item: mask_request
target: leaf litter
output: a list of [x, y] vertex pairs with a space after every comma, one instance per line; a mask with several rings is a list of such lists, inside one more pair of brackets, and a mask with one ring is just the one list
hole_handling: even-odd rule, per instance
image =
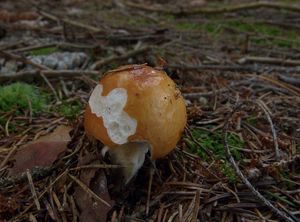
[[32, 142], [21, 147], [13, 158], [15, 161], [14, 166], [10, 169], [9, 174], [11, 176], [16, 176], [21, 173], [24, 173], [27, 169], [31, 170], [38, 167], [50, 167], [57, 158], [66, 151], [68, 143], [72, 140], [69, 134], [72, 128], [69, 126], [61, 125], [56, 128], [52, 133], [42, 136], [38, 139]]
[[[263, 3], [257, 2], [207, 1], [190, 8], [194, 3], [151, 1], [144, 2], [136, 1], [110, 1], [98, 3], [87, 1], [63, 1], [59, 4], [52, 3], [36, 5], [4, 1], [2, 12], [10, 12], [10, 21], [3, 19], [0, 28], [0, 52], [3, 57], [0, 62], [0, 66], [6, 66], [0, 73], [0, 82], [4, 84], [15, 79], [37, 85], [49, 92], [50, 109], [33, 115], [30, 99], [25, 112], [16, 113], [14, 109], [0, 113], [0, 220], [9, 221], [142, 221], [276, 221], [280, 220], [299, 221], [300, 158], [299, 79], [299, 54], [298, 29], [299, 5], [292, 6], [283, 1]], [[157, 161], [150, 194], [148, 190], [150, 161], [146, 163], [131, 183], [120, 192], [116, 192], [112, 170], [118, 166], [111, 165], [110, 160], [101, 158], [102, 144], [86, 137], [82, 124], [82, 113], [67, 107], [74, 102], [85, 105], [90, 92], [102, 73], [127, 63], [161, 65], [157, 58], [163, 58], [165, 70], [177, 83], [187, 101], [188, 125], [185, 134], [175, 150], [168, 157]], [[52, 53], [51, 47], [63, 52], [85, 53], [87, 59], [72, 66], [72, 70], [48, 68], [43, 64], [34, 64], [27, 59], [33, 52]], [[57, 138], [53, 141], [40, 141], [41, 135], [50, 136], [59, 126], [71, 126], [70, 133], [65, 130], [66, 140]], [[21, 21], [12, 22], [26, 17], [17, 17], [15, 11], [32, 12], [40, 16], [32, 18], [33, 26]], [[57, 110], [62, 106], [68, 111], [69, 120]], [[80, 13], [66, 14], [65, 11], [79, 11]], [[29, 64], [33, 69], [24, 70]], [[226, 152], [226, 140], [230, 153]], [[8, 77], [6, 72], [13, 66]]]

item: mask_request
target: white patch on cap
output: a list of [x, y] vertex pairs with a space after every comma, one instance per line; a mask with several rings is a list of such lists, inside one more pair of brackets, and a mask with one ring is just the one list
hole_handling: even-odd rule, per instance
[[137, 121], [133, 118], [132, 118], [123, 110], [127, 102], [127, 90], [123, 88], [116, 88], [109, 92], [108, 96], [102, 96], [103, 86], [100, 84], [98, 84], [93, 91], [90, 97], [89, 102], [90, 107], [92, 112], [98, 117], [102, 117], [103, 119], [104, 125], [111, 140], [116, 144], [123, 144], [128, 142], [128, 137], [135, 134], [137, 125]]

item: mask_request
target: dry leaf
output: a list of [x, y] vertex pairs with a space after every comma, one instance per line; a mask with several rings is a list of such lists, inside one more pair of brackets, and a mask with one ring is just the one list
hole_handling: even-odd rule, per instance
[[10, 171], [10, 176], [14, 176], [20, 173], [25, 172], [27, 168], [30, 170], [35, 167], [49, 167], [57, 158], [57, 157], [67, 149], [67, 145], [71, 138], [69, 134], [72, 128], [68, 126], [60, 125], [51, 133], [41, 137], [37, 140], [33, 142], [23, 146], [16, 154], [14, 160], [15, 158], [15, 163], [13, 167]]

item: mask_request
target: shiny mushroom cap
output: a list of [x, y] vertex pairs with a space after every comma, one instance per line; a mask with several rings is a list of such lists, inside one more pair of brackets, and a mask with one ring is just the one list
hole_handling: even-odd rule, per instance
[[112, 150], [116, 147], [132, 142], [145, 142], [149, 144], [152, 159], [162, 158], [175, 148], [176, 144], [179, 140], [186, 124], [187, 119], [185, 102], [180, 92], [173, 81], [164, 71], [153, 68], [146, 65], [129, 65], [122, 66], [105, 74], [93, 91], [90, 97], [88, 105], [85, 112], [84, 125], [87, 134], [96, 138]]

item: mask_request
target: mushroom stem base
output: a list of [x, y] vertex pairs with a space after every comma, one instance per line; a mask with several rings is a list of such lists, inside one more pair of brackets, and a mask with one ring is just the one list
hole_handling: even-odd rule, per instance
[[112, 162], [118, 164], [122, 166], [121, 170], [122, 178], [126, 185], [138, 171], [140, 169], [144, 162], [146, 153], [150, 150], [150, 146], [148, 143], [144, 142], [130, 142], [110, 149], [108, 149], [108, 151], [112, 159]]

